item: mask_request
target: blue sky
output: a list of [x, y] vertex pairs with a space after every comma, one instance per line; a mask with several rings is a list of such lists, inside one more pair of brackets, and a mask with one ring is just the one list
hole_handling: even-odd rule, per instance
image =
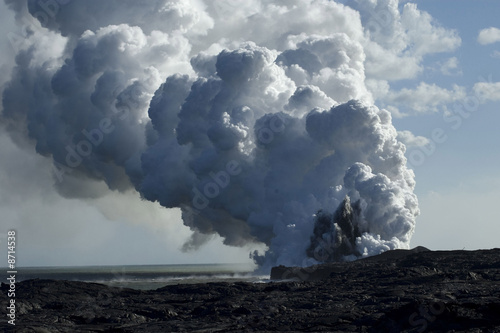
[[[397, 129], [407, 129], [418, 135], [430, 137], [434, 128], [443, 128], [449, 138], [445, 143], [437, 145], [435, 152], [427, 158], [421, 166], [415, 167], [417, 183], [416, 192], [419, 197], [422, 215], [418, 219], [416, 231], [411, 244], [445, 249], [462, 248], [470, 249], [498, 247], [500, 243], [498, 239], [500, 228], [498, 222], [498, 214], [495, 202], [500, 196], [499, 184], [500, 138], [498, 127], [500, 120], [500, 106], [498, 102], [489, 101], [482, 104], [467, 118], [462, 118], [462, 122], [458, 129], [451, 128], [453, 124], [444, 122], [442, 113], [394, 120]], [[450, 57], [456, 57], [459, 62], [458, 68], [462, 74], [447, 76], [437, 72], [431, 72], [411, 82], [400, 83], [404, 85], [424, 80], [446, 87], [456, 84], [466, 87], [468, 96], [474, 96], [472, 86], [483, 78], [495, 82], [500, 80], [500, 58], [493, 56], [495, 51], [500, 50], [500, 42], [482, 46], [478, 41], [479, 30], [498, 26], [498, 15], [500, 4], [496, 1], [418, 1], [419, 8], [428, 12], [443, 26], [458, 31], [463, 44], [454, 52], [430, 57], [423, 63], [430, 67]]]
[[[460, 45], [438, 53], [426, 52], [419, 63], [421, 71], [400, 80], [390, 80], [376, 75], [367, 78], [390, 85], [390, 90], [376, 96], [375, 105], [391, 110], [394, 125], [398, 131], [406, 131], [427, 144], [408, 144], [406, 156], [424, 157], [411, 165], [416, 175], [416, 193], [419, 199], [421, 215], [417, 219], [416, 230], [411, 242], [412, 247], [420, 245], [435, 249], [472, 249], [500, 247], [500, 225], [497, 202], [500, 197], [500, 130], [500, 88], [460, 114], [456, 114], [457, 107], [464, 109], [464, 101], [477, 101], [477, 83], [485, 79], [491, 86], [500, 81], [500, 41], [487, 44], [478, 42], [479, 31], [493, 27], [500, 28], [498, 21], [499, 1], [433, 0], [420, 0], [415, 2], [419, 10], [430, 13], [433, 25], [444, 29], [443, 36], [455, 33], [460, 39]], [[19, 235], [19, 264], [27, 266], [56, 265], [206, 263], [213, 262], [251, 262], [247, 254], [256, 247], [249, 246], [240, 248], [224, 246], [220, 237], [215, 237], [199, 251], [186, 253], [178, 250], [191, 233], [182, 223], [179, 210], [167, 210], [154, 203], [137, 200], [137, 193], [108, 193], [102, 199], [82, 200], [61, 197], [53, 188], [50, 160], [35, 154], [33, 147], [21, 148], [3, 130], [0, 134], [0, 190], [2, 223], [0, 237], [4, 237], [8, 228], [15, 228]], [[7, 38], [9, 32], [17, 32], [12, 13], [0, 1], [0, 74], [0, 87], [6, 83], [14, 60], [14, 52]], [[428, 99], [418, 93], [419, 86], [428, 93], [440, 92], [435, 99]], [[433, 140], [433, 133], [437, 130], [447, 140]], [[211, 52], [221, 47], [221, 43], [211, 45]], [[401, 1], [399, 9], [402, 13], [404, 5], [412, 1]], [[123, 203], [133, 209], [121, 211]], [[233, 32], [221, 31], [222, 37]], [[397, 72], [405, 68], [393, 68]]]

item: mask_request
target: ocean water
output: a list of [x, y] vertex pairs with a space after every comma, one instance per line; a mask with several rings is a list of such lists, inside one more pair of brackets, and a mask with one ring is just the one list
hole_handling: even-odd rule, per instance
[[114, 266], [92, 266], [70, 267], [18, 267], [16, 277], [18, 281], [37, 278], [42, 279], [67, 280], [100, 283], [111, 286], [144, 290], [156, 289], [169, 285], [193, 283], [222, 282], [220, 281], [233, 282], [242, 281], [260, 283], [269, 281], [269, 275], [264, 276], [253, 274], [253, 266], [242, 264], [194, 264], [190, 265], [148, 265]]

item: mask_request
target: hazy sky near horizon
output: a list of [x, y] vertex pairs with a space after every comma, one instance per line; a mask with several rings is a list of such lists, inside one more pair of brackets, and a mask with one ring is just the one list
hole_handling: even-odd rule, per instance
[[[500, 222], [496, 204], [500, 196], [500, 130], [500, 26], [498, 22], [500, 2], [491, 0], [468, 1], [464, 0], [445, 1], [420, 0], [416, 1], [399, 1], [398, 9], [402, 14], [404, 5], [414, 2], [420, 16], [415, 22], [403, 16], [406, 25], [415, 35], [410, 36], [414, 44], [399, 52], [414, 60], [414, 70], [405, 62], [395, 62], [391, 70], [367, 69], [366, 84], [378, 107], [389, 110], [401, 141], [407, 144], [406, 157], [416, 176], [416, 190], [421, 211], [411, 243], [412, 247], [420, 245], [433, 249], [478, 249], [500, 247]], [[185, 252], [179, 250], [192, 233], [182, 222], [179, 209], [165, 209], [158, 204], [139, 199], [136, 191], [110, 192], [100, 198], [84, 199], [62, 197], [54, 188], [51, 160], [37, 154], [33, 145], [13, 141], [2, 127], [0, 133], [0, 253], [5, 259], [7, 230], [16, 229], [18, 241], [18, 266], [162, 264], [238, 262], [251, 263], [248, 255], [255, 247], [231, 247], [223, 245], [220, 237], [215, 237], [197, 251]], [[4, 90], [15, 62], [15, 51], [9, 40], [9, 33], [20, 33], [12, 12], [0, 1], [0, 92]], [[444, 48], [436, 54], [426, 49], [427, 45]], [[355, 7], [356, 1], [336, 1]], [[437, 38], [419, 41], [419, 36]]]

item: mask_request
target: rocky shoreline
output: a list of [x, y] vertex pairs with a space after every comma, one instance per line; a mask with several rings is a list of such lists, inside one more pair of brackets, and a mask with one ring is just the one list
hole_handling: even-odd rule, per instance
[[[272, 270], [272, 279], [287, 279], [268, 283], [215, 283], [169, 286], [155, 290], [144, 291], [113, 287], [92, 283], [46, 280], [27, 280], [16, 284], [16, 321], [15, 332], [262, 332], [270, 331], [299, 332], [500, 332], [500, 249], [473, 251], [426, 251], [423, 247], [412, 250], [397, 250], [349, 263], [335, 263], [303, 268], [276, 267]], [[0, 299], [2, 308], [6, 309], [8, 285], [2, 282]], [[4, 315], [0, 322], [0, 330], [7, 332], [13, 328]]]

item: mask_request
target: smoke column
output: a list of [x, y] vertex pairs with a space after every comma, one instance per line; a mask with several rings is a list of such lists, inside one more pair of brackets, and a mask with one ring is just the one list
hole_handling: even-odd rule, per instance
[[193, 230], [193, 235], [184, 245], [184, 250], [197, 249], [211, 234], [218, 233], [227, 245], [240, 246], [253, 242], [265, 243], [269, 250], [253, 255], [262, 267], [279, 264], [306, 265], [320, 261], [350, 260], [396, 248], [407, 248], [419, 213], [413, 172], [406, 168], [405, 146], [399, 142], [388, 111], [376, 107], [366, 83], [365, 64], [375, 61], [373, 54], [392, 54], [388, 47], [399, 36], [401, 24], [396, 1], [380, 1], [377, 6], [384, 8], [387, 31], [383, 33], [371, 27], [369, 13], [378, 9], [354, 0], [350, 6], [327, 0], [253, 1], [226, 0], [222, 1], [149, 1], [147, 6], [134, 0], [84, 1], [31, 1], [4, 0], [16, 13], [24, 38], [12, 38], [17, 51], [16, 66], [4, 91], [2, 122], [14, 140], [22, 147], [35, 146], [37, 152], [53, 160], [55, 185], [62, 196], [84, 198], [102, 196], [102, 182], [109, 190], [122, 191], [134, 188], [140, 198], [158, 202], [168, 208], [181, 207], [183, 222]]

